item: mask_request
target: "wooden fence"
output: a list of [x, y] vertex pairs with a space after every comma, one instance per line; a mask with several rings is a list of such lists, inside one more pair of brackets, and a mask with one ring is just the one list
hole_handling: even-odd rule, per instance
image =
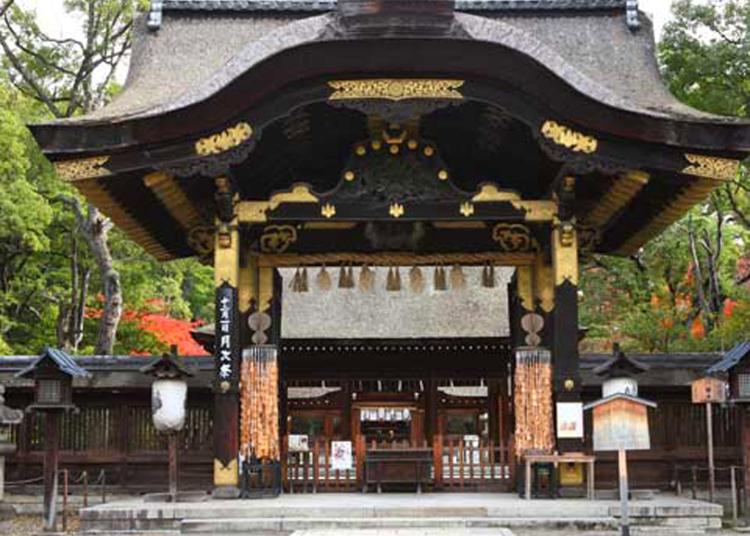
[[438, 436], [434, 442], [433, 453], [434, 476], [436, 488], [457, 491], [471, 490], [482, 491], [498, 490], [509, 491], [513, 488], [515, 465], [512, 441], [505, 444], [496, 444], [492, 441], [484, 440], [466, 442], [462, 439], [448, 439], [444, 440]]

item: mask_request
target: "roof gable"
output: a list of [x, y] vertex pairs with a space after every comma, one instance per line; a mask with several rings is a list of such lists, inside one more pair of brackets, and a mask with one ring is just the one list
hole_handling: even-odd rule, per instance
[[92, 376], [89, 372], [78, 365], [73, 358], [62, 350], [46, 347], [42, 353], [31, 365], [17, 373], [16, 377], [33, 377], [35, 370], [46, 361], [48, 361], [62, 372], [72, 377], [86, 378]]

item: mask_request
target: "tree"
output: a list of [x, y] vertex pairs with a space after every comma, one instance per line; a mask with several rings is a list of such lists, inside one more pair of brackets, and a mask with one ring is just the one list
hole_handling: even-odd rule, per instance
[[[105, 103], [118, 68], [130, 49], [133, 17], [140, 3], [133, 0], [66, 0], [67, 11], [82, 20], [81, 37], [54, 38], [46, 34], [37, 24], [34, 13], [26, 11], [7, 0], [2, 9], [3, 26], [0, 30], [0, 42], [10, 81], [21, 93], [38, 102], [54, 117], [62, 118], [88, 112]], [[82, 234], [95, 260], [104, 297], [104, 313], [99, 320], [99, 333], [95, 347], [95, 354], [108, 354], [112, 352], [123, 305], [120, 277], [114, 265], [108, 241], [111, 222], [90, 203], [84, 210], [76, 196], [61, 196], [60, 200], [74, 211], [78, 233]], [[72, 281], [68, 303], [61, 303], [58, 316], [58, 340], [63, 346], [76, 349], [82, 335], [83, 310], [81, 296], [88, 290], [88, 272], [78, 270], [78, 248], [75, 233], [71, 233]]]

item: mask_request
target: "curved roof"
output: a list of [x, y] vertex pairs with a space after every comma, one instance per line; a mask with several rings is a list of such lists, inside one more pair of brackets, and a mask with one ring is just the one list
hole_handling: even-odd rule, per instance
[[[164, 2], [164, 9], [174, 9], [165, 13], [157, 31], [149, 30], [144, 19], [137, 24], [130, 72], [123, 92], [108, 106], [90, 115], [65, 121], [69, 124], [116, 122], [159, 115], [192, 106], [213, 96], [253, 67], [286, 50], [317, 42], [341, 39], [342, 35], [331, 35], [331, 29], [336, 23], [333, 14], [313, 15], [309, 11], [327, 11], [334, 2], [180, 1]], [[456, 26], [447, 37], [452, 39], [471, 40], [515, 50], [539, 63], [580, 92], [608, 106], [655, 117], [712, 122], [733, 122], [737, 119], [703, 113], [680, 103], [664, 86], [655, 59], [655, 48], [651, 22], [644, 16], [641, 30], [632, 31], [626, 23], [625, 1], [569, 0], [492, 1], [460, 1], [457, 7], [474, 10], [478, 14], [456, 13]]]

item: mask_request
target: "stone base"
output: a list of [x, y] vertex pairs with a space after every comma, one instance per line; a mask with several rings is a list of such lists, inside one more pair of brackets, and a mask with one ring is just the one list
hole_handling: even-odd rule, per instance
[[215, 487], [212, 493], [212, 498], [216, 500], [227, 500], [238, 499], [240, 495], [241, 491], [239, 488], [231, 486]]

